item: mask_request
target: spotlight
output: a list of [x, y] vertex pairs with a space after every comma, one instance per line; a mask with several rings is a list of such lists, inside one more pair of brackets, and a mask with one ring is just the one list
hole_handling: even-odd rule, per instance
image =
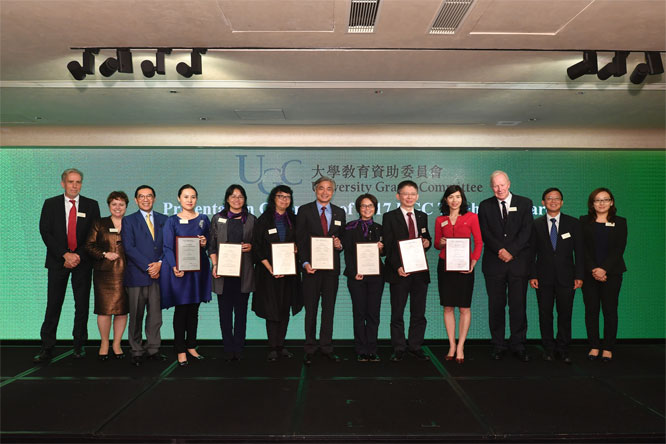
[[664, 74], [664, 69], [660, 53], [658, 52], [646, 52], [645, 54], [646, 62], [648, 66], [650, 75]]
[[145, 77], [152, 78], [156, 73], [161, 75], [165, 75], [165, 55], [171, 53], [172, 49], [158, 49], [156, 55], [156, 66], [149, 60], [144, 60], [141, 64], [141, 69]]
[[118, 72], [123, 73], [133, 73], [132, 58], [132, 54], [128, 48], [122, 49], [118, 48], [116, 52], [117, 56], [118, 64]]
[[630, 76], [630, 81], [634, 84], [640, 84], [644, 81], [647, 76], [649, 72], [649, 66], [645, 63], [640, 63], [635, 68]]
[[612, 76], [619, 77], [627, 73], [626, 66], [626, 59], [629, 53], [630, 52], [624, 51], [616, 51], [614, 56], [611, 62], [606, 65], [600, 70], [598, 71], [597, 75], [600, 80], [605, 80]]
[[115, 58], [109, 57], [100, 65], [99, 70], [100, 74], [106, 77], [110, 77], [112, 75], [117, 71], [118, 67], [118, 62]]
[[586, 74], [593, 74], [597, 73], [597, 58], [596, 51], [583, 51], [583, 60], [568, 68], [567, 73], [568, 77], [572, 80], [574, 80]]
[[95, 54], [99, 54], [99, 49], [85, 49], [83, 53], [83, 65], [76, 61], [72, 61], [67, 64], [67, 68], [71, 74], [75, 79], [80, 81], [84, 79], [87, 74], [94, 74], [94, 64]]
[[206, 53], [207, 50], [203, 48], [194, 48], [191, 53], [191, 66], [190, 66], [183, 62], [178, 63], [176, 69], [179, 74], [184, 77], [189, 78], [194, 74], [202, 74], [202, 68], [201, 55]]

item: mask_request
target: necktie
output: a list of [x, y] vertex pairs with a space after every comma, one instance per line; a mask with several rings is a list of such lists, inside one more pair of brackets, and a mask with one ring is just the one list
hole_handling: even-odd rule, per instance
[[550, 219], [551, 223], [550, 238], [553, 250], [555, 251], [556, 250], [557, 240], [557, 233], [556, 218], [552, 218]]
[[68, 201], [72, 204], [72, 206], [69, 213], [68, 220], [67, 234], [68, 248], [72, 252], [76, 250], [77, 246], [76, 232], [77, 212], [76, 205], [76, 201], [72, 199]]
[[146, 221], [153, 240], [155, 239], [154, 227], [150, 219], [150, 214], [146, 214]]
[[505, 201], [501, 201], [502, 211], [502, 218], [504, 223], [506, 223], [508, 216], [507, 210], [506, 207], [506, 203]]
[[411, 239], [415, 239], [417, 238], [416, 231], [411, 211], [407, 213], [408, 219], [408, 224], [409, 238]]
[[323, 233], [324, 237], [328, 235], [328, 222], [325, 213], [326, 207], [322, 207], [321, 212], [321, 216], [320, 216]]

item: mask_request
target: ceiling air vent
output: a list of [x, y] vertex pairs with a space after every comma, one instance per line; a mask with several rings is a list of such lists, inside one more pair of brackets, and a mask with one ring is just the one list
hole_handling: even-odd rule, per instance
[[432, 25], [429, 31], [429, 34], [454, 34], [468, 11], [475, 0], [445, 0], [442, 4], [437, 16]]
[[373, 33], [374, 31], [380, 0], [351, 0], [350, 14], [348, 32], [351, 33]]

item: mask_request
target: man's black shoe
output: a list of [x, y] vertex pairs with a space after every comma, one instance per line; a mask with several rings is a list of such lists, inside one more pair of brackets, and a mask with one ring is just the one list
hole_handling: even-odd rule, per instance
[[308, 366], [312, 365], [313, 356], [314, 355], [310, 353], [306, 353], [304, 356], [303, 363], [304, 361], [304, 365]]
[[543, 359], [546, 361], [553, 361], [554, 359], [553, 353], [550, 351], [545, 351], [543, 355]]
[[86, 355], [85, 349], [82, 347], [76, 347], [78, 348], [74, 348], [72, 355], [73, 359], [81, 359], [85, 357]]
[[429, 361], [430, 357], [426, 355], [425, 354], [422, 349], [414, 350], [409, 349], [408, 352], [419, 360], [425, 361]]
[[569, 365], [572, 364], [572, 361], [568, 353], [564, 352], [560, 352], [555, 354], [556, 358], [564, 362], [564, 363]]
[[530, 357], [529, 356], [525, 350], [521, 350], [521, 351], [514, 352], [514, 356], [519, 360], [522, 362], [528, 362], [530, 361]]
[[491, 354], [491, 358], [494, 360], [502, 360], [504, 355], [504, 351], [499, 349], [494, 349]]
[[169, 358], [166, 355], [158, 352], [146, 356], [148, 360], [157, 361], [165, 361]]
[[332, 352], [330, 353], [324, 353], [323, 356], [327, 358], [329, 361], [336, 362], [340, 362], [341, 360], [341, 358], [337, 355]]
[[143, 361], [141, 356], [132, 356], [131, 359], [131, 365], [136, 366], [134, 367], [139, 367], [142, 365]]
[[34, 356], [33, 358], [33, 362], [38, 364], [45, 363], [49, 362], [52, 358], [52, 352], [49, 350], [42, 350], [39, 354]]
[[403, 360], [404, 356], [404, 351], [402, 350], [396, 350], [391, 356], [390, 360], [394, 362], [398, 362]]

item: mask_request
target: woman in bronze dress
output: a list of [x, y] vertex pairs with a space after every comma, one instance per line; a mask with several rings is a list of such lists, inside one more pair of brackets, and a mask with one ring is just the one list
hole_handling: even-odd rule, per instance
[[95, 221], [87, 238], [86, 249], [95, 260], [93, 274], [95, 300], [94, 313], [98, 315], [97, 322], [101, 338], [101, 343], [98, 356], [103, 362], [109, 358], [110, 332], [112, 322], [114, 332], [112, 352], [117, 360], [125, 357], [121, 347], [121, 341], [127, 322], [127, 314], [129, 310], [128, 296], [123, 285], [123, 276], [125, 268], [125, 257], [121, 239], [122, 219], [126, 212], [128, 201], [127, 195], [121, 191], [113, 191], [107, 199], [111, 216]]

